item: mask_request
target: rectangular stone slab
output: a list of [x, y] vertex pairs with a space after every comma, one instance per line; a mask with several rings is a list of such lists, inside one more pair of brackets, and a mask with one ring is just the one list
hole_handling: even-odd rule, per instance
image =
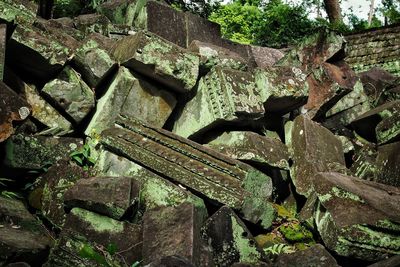
[[265, 225], [270, 226], [273, 212], [267, 202], [272, 192], [272, 183], [270, 177], [245, 164], [227, 157], [219, 153], [164, 130], [144, 125], [140, 123], [120, 118], [117, 122], [121, 127], [104, 130], [101, 136], [101, 143], [108, 149], [140, 164], [157, 173], [161, 173], [177, 183], [195, 190], [211, 199], [241, 210], [249, 220], [257, 222], [261, 219]]
[[176, 207], [162, 207], [146, 211], [143, 217], [143, 260], [145, 264], [158, 260], [165, 256], [173, 255], [184, 258], [196, 266], [200, 266], [200, 251], [202, 240], [200, 234], [200, 229], [203, 222], [202, 214], [205, 214], [192, 204], [188, 203], [184, 203]]
[[188, 92], [193, 88], [197, 80], [199, 65], [199, 57], [154, 34], [142, 32], [139, 32], [134, 35], [125, 37], [118, 41], [112, 49], [112, 53], [116, 59], [123, 65], [133, 70], [159, 82], [178, 92]]
[[183, 137], [190, 138], [222, 124], [232, 123], [237, 124], [248, 124], [257, 119], [262, 118], [265, 112], [263, 105], [262, 96], [257, 89], [254, 77], [250, 72], [246, 72], [230, 69], [215, 67], [205, 76], [200, 80], [196, 96], [187, 103], [180, 116], [174, 124], [173, 132]]
[[327, 129], [302, 115], [299, 115], [294, 121], [293, 127], [291, 131], [291, 148], [293, 152], [293, 164], [290, 171], [291, 177], [298, 193], [307, 197], [313, 192], [313, 187], [319, 181], [314, 181], [313, 177], [317, 172], [330, 171], [345, 169], [345, 160], [341, 141], [332, 133]]
[[0, 24], [0, 80], [1, 82], [3, 80], [4, 72], [5, 54], [6, 44], [6, 31], [7, 27], [6, 24]]

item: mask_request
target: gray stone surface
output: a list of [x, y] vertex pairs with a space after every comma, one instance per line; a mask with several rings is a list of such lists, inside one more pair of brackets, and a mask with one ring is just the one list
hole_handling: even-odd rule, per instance
[[248, 124], [257, 119], [262, 118], [265, 112], [261, 96], [257, 89], [254, 77], [251, 73], [216, 67], [204, 77], [200, 80], [196, 96], [187, 103], [180, 116], [176, 121], [173, 130], [174, 133], [184, 137], [190, 137], [205, 131], [214, 127], [228, 123], [243, 124]]

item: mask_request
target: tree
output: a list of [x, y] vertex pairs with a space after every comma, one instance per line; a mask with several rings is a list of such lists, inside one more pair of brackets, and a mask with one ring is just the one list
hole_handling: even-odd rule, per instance
[[342, 22], [341, 10], [340, 7], [339, 0], [324, 0], [324, 4], [326, 12], [328, 16], [329, 20], [330, 23], [335, 25], [343, 23]]
[[387, 25], [400, 22], [400, 1], [396, 0], [382, 0], [382, 7], [380, 10], [384, 17], [384, 24]]
[[371, 0], [369, 13], [368, 16], [368, 25], [371, 26], [372, 20], [374, 16], [375, 6], [374, 7], [375, 3], [375, 0]]

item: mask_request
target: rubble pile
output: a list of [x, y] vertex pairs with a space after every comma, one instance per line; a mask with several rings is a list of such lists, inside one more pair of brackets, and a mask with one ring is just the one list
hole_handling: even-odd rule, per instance
[[285, 53], [275, 49], [236, 44], [221, 38], [218, 25], [191, 14], [178, 11], [158, 2], [137, 0], [111, 0], [99, 6], [96, 13], [76, 17], [45, 20], [37, 16], [37, 5], [27, 0], [0, 0], [0, 265], [5, 266], [302, 266], [396, 266], [400, 258], [400, 79], [378, 68], [356, 74], [346, 62], [346, 39], [328, 30], [322, 30]]

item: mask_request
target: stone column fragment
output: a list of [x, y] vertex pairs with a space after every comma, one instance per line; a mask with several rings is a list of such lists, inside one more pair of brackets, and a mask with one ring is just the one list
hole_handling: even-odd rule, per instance
[[211, 199], [242, 211], [245, 217], [251, 221], [256, 222], [262, 221], [262, 225], [269, 228], [275, 214], [268, 200], [272, 193], [272, 185], [270, 177], [245, 164], [225, 156], [167, 131], [144, 125], [140, 123], [120, 118], [117, 122], [121, 127], [104, 130], [101, 136], [101, 142], [105, 147], [158, 173], [162, 173], [171, 180], [190, 188], [206, 196]]

